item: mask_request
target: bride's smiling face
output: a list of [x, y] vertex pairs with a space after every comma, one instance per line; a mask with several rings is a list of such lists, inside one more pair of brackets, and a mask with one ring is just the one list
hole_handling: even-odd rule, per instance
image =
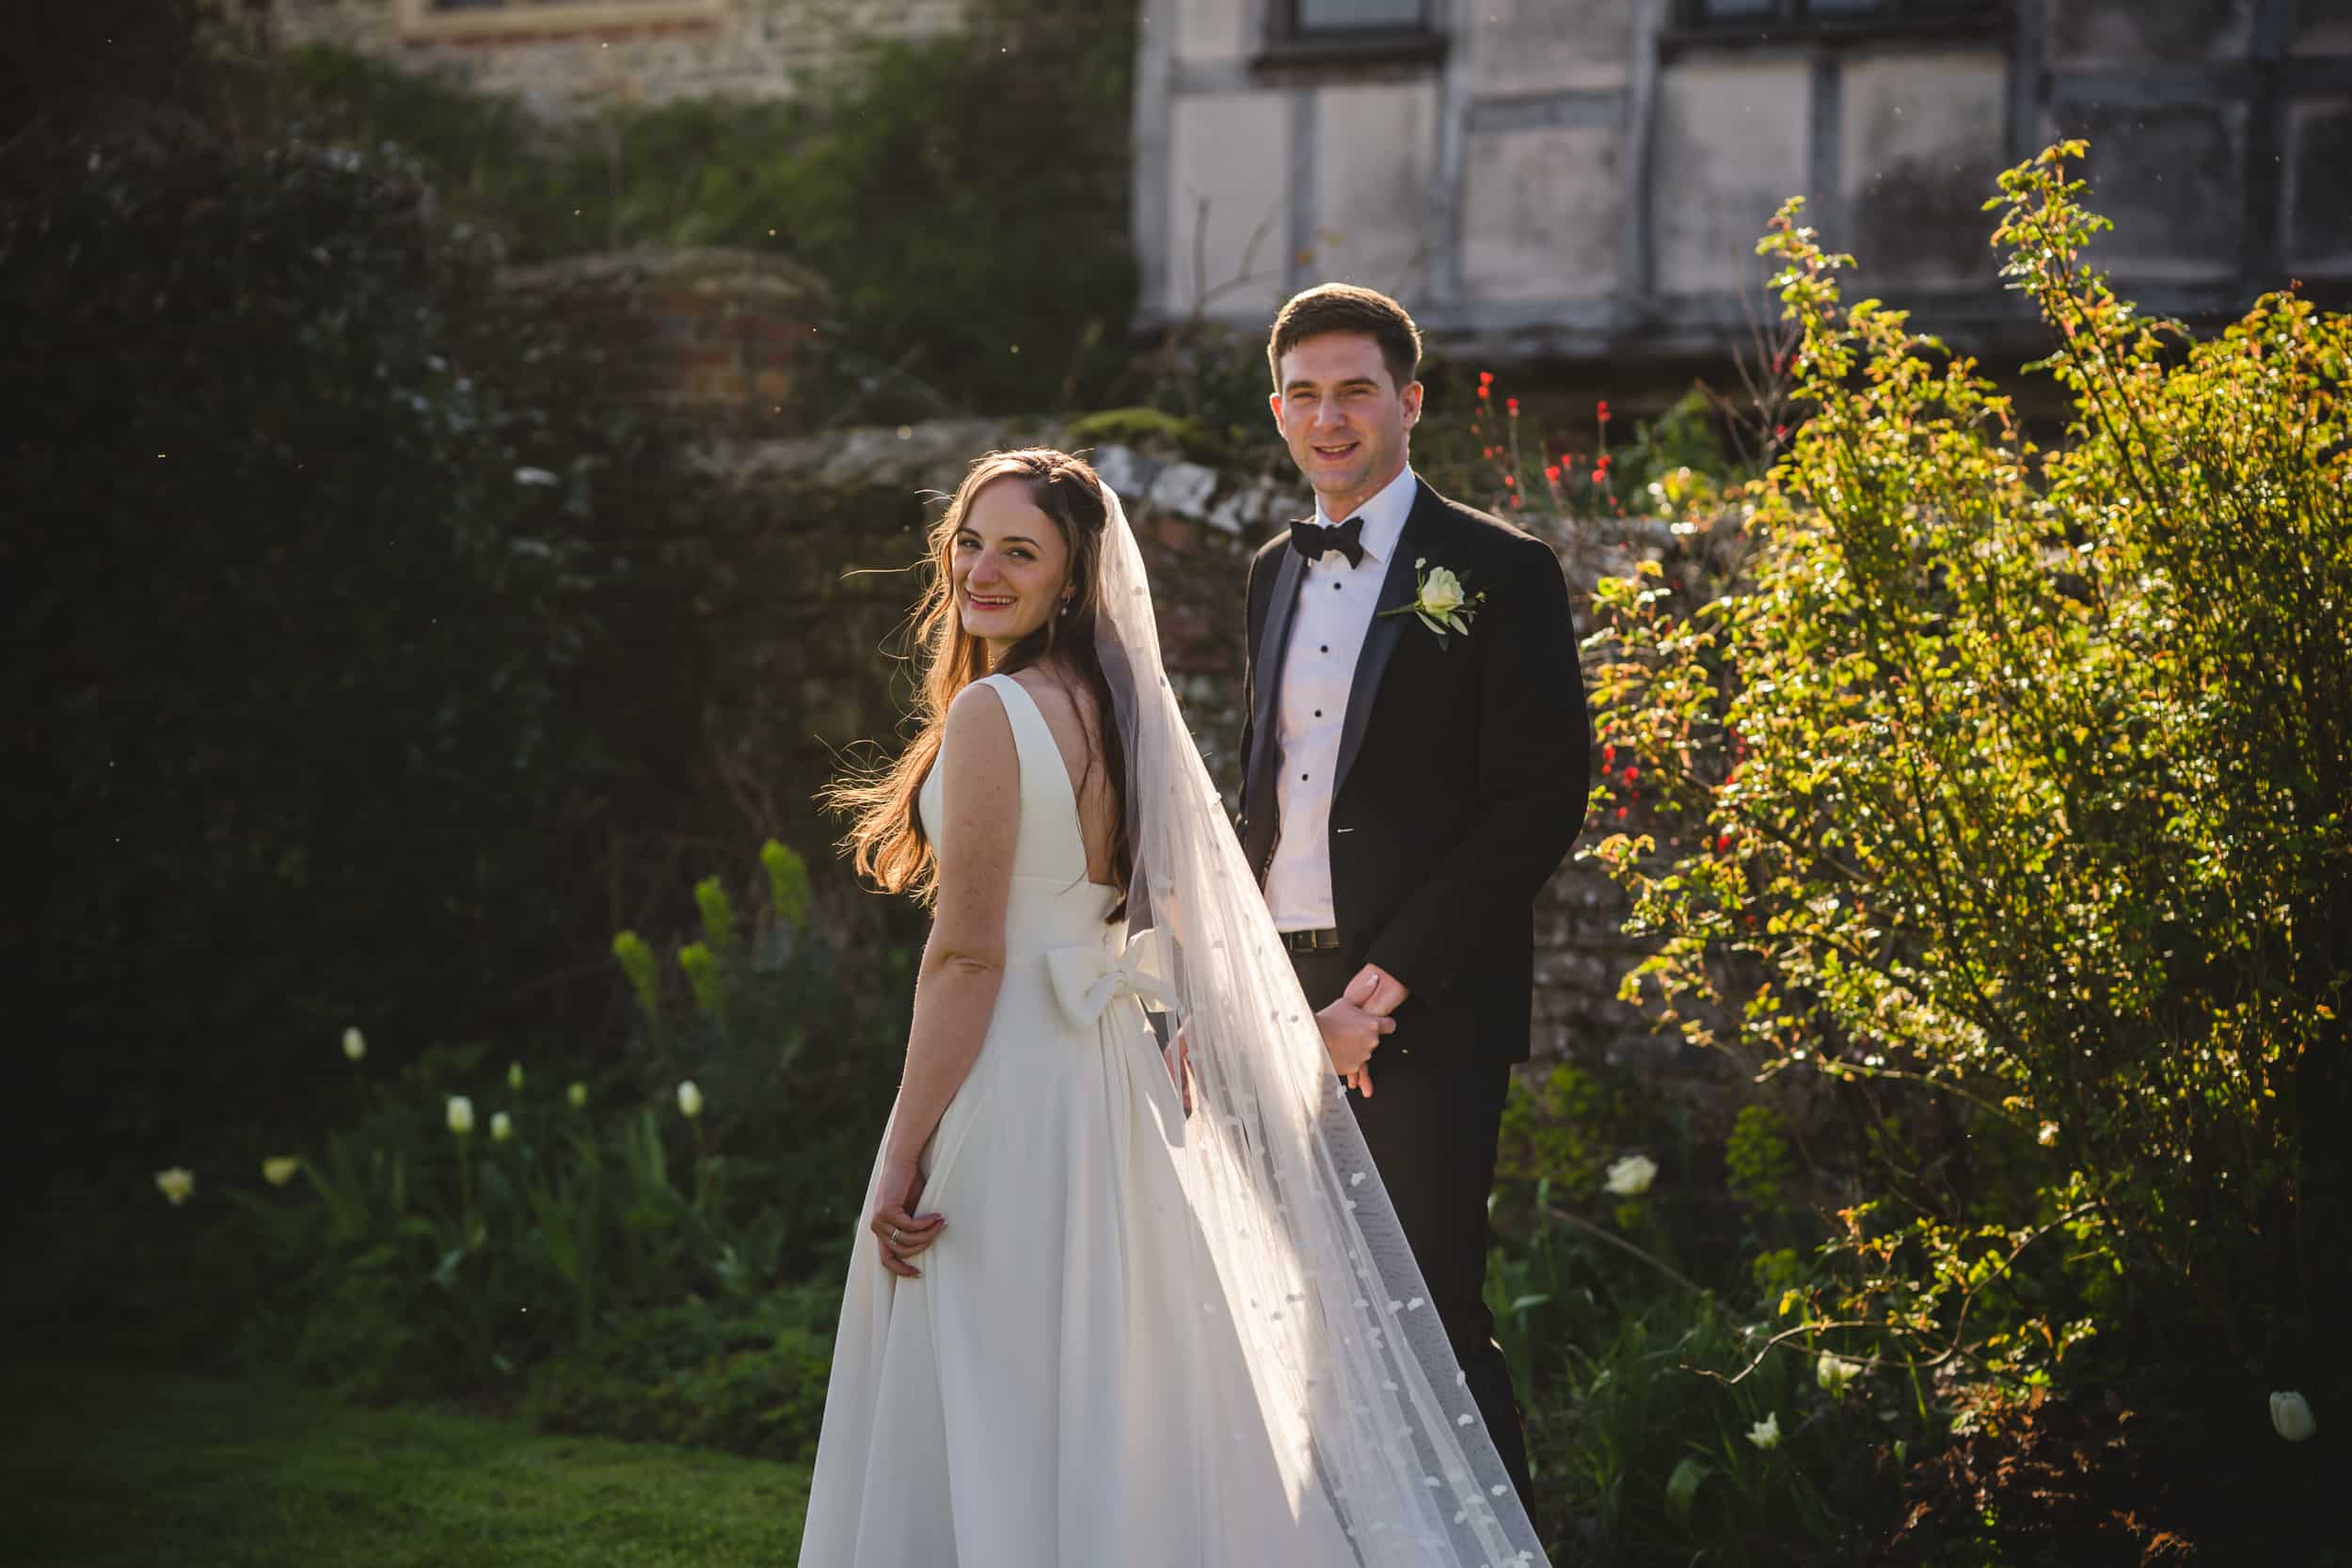
[[1030, 500], [1026, 484], [1010, 476], [989, 483], [972, 497], [950, 545], [949, 575], [963, 631], [987, 644], [992, 663], [1055, 616], [1073, 591], [1068, 581], [1070, 548], [1055, 522]]

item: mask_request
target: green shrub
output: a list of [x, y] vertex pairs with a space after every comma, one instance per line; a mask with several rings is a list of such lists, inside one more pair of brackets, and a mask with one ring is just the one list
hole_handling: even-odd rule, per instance
[[839, 1304], [838, 1285], [830, 1276], [818, 1286], [721, 1305], [692, 1300], [625, 1315], [594, 1340], [552, 1357], [532, 1370], [522, 1403], [523, 1412], [544, 1430], [688, 1444], [791, 1462], [814, 1456], [830, 1370], [831, 1327]]
[[547, 974], [565, 948], [566, 813], [593, 799], [604, 768], [564, 696], [596, 636], [589, 603], [607, 568], [582, 539], [626, 473], [654, 483], [665, 466], [644, 431], [568, 396], [580, 361], [560, 334], [500, 313], [488, 247], [437, 217], [429, 191], [392, 160], [302, 143], [241, 144], [193, 120], [117, 108], [101, 127], [45, 120], [7, 145], [0, 227], [0, 393], [18, 413], [0, 502], [8, 520], [0, 604], [33, 657], [10, 661], [6, 699], [30, 762], [0, 785], [22, 850], [17, 883], [35, 919], [17, 937], [30, 986], [19, 1006], [71, 1026], [46, 1057], [52, 1108], [16, 1131], [35, 1166], [91, 1161], [96, 1143], [68, 1146], [60, 1129], [106, 1123], [131, 1143], [196, 1154], [294, 1112], [276, 1069], [291, 1041], [327, 1040], [360, 1017], [387, 1042], [455, 1036], [509, 1002], [519, 977]]
[[[1790, 373], [1805, 420], [1771, 475], [1712, 526], [1744, 536], [1746, 575], [1712, 604], [1692, 604], [1651, 567], [1600, 590], [1599, 736], [1640, 765], [1658, 831], [1611, 835], [1591, 852], [1635, 894], [1635, 923], [1658, 946], [1626, 983], [1691, 1038], [1851, 1112], [1851, 1186], [1814, 1283], [1785, 1295], [1787, 1344], [1861, 1356], [1920, 1414], [1990, 1408], [2067, 1375], [2129, 1377], [2248, 1441], [2175, 1465], [2224, 1465], [2248, 1485], [2274, 1448], [2259, 1412], [2271, 1386], [2344, 1388], [2328, 1323], [2346, 1291], [2344, 1167], [2345, 949], [2328, 938], [2352, 908], [2352, 447], [2343, 402], [2352, 323], [2280, 293], [2207, 341], [2117, 300], [2086, 248], [2104, 222], [2081, 209], [2069, 143], [2004, 176], [1996, 241], [2058, 342], [2045, 368], [2074, 402], [2064, 445], [2038, 447], [1991, 384], [1878, 300], [1841, 305], [1833, 257], [1785, 210], [1764, 245], [1801, 341]], [[2247, 1552], [2285, 1526], [2255, 1513], [2220, 1527]], [[2114, 1343], [2095, 1370], [2069, 1354], [2094, 1333]]]
[[781, 102], [695, 100], [607, 107], [573, 119], [539, 121], [514, 100], [479, 95], [431, 77], [319, 45], [294, 50], [239, 75], [230, 99], [256, 122], [302, 124], [348, 146], [397, 145], [470, 222], [503, 236], [515, 260], [529, 261], [643, 245], [731, 245], [780, 252], [803, 261], [830, 283], [837, 313], [824, 335], [844, 385], [864, 384], [857, 413], [870, 420], [921, 416], [949, 405], [1004, 409], [1078, 405], [1119, 372], [1136, 282], [1126, 216], [1134, 10], [1080, 0], [982, 0], [959, 31], [866, 48], [852, 65]]

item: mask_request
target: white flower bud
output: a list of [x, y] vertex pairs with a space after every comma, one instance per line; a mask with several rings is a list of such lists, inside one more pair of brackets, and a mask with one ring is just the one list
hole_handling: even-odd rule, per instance
[[1746, 1433], [1748, 1440], [1760, 1450], [1769, 1450], [1778, 1446], [1781, 1436], [1776, 1412], [1772, 1412], [1762, 1420], [1753, 1425]]
[[588, 1088], [584, 1082], [576, 1081], [570, 1085], [566, 1092], [566, 1101], [573, 1110], [581, 1110], [585, 1108], [588, 1099]]
[[262, 1168], [264, 1179], [273, 1186], [283, 1187], [299, 1172], [301, 1161], [294, 1157], [273, 1157], [262, 1160]]
[[492, 1116], [490, 1123], [490, 1134], [493, 1142], [505, 1142], [513, 1135], [513, 1126], [510, 1115], [504, 1111], [499, 1111]]
[[519, 1061], [511, 1063], [507, 1075], [507, 1085], [512, 1092], [520, 1092], [524, 1083], [524, 1070]]
[[1861, 1364], [1823, 1352], [1817, 1363], [1817, 1383], [1820, 1387], [1836, 1395], [1863, 1370]]
[[195, 1186], [194, 1173], [184, 1167], [174, 1166], [156, 1172], [153, 1178], [156, 1187], [171, 1205], [176, 1207], [183, 1203], [192, 1196]]
[[2269, 1402], [2272, 1424], [2280, 1436], [2289, 1442], [2302, 1442], [2314, 1435], [2316, 1428], [2315, 1417], [2307, 1400], [2297, 1391], [2278, 1391], [2270, 1394]]
[[1659, 1172], [1657, 1163], [1645, 1156], [1637, 1154], [1628, 1156], [1613, 1163], [1608, 1167], [1604, 1190], [1611, 1195], [1620, 1196], [1634, 1196], [1643, 1195], [1650, 1189]]
[[355, 1063], [363, 1059], [366, 1053], [366, 1044], [361, 1031], [356, 1027], [347, 1027], [342, 1035], [342, 1049], [347, 1058]]
[[704, 1098], [698, 1086], [691, 1080], [679, 1083], [676, 1093], [678, 1106], [682, 1115], [691, 1119], [700, 1116], [704, 1108]]
[[449, 1130], [453, 1133], [461, 1135], [469, 1134], [474, 1129], [475, 1122], [473, 1106], [469, 1098], [463, 1096], [450, 1096], [447, 1101], [446, 1118]]

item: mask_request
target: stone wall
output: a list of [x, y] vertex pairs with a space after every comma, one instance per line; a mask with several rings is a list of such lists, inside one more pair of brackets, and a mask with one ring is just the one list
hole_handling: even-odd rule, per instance
[[[1126, 503], [1146, 556], [1166, 655], [1197, 741], [1231, 808], [1238, 810], [1237, 748], [1242, 710], [1244, 574], [1249, 554], [1265, 537], [1312, 507], [1307, 493], [1251, 475], [1230, 475], [1168, 454], [1107, 444], [1093, 448], [1092, 460]], [[1616, 982], [1645, 950], [1621, 931], [1627, 900], [1599, 870], [1571, 859], [1546, 888], [1535, 915], [1538, 945], [1534, 1042], [1538, 1057], [1636, 1063], [1652, 1068], [1683, 1064], [1684, 1048], [1657, 1035], [1639, 1013], [1615, 1000]], [[711, 469], [744, 497], [823, 493], [910, 496], [951, 493], [972, 457], [999, 446], [1068, 443], [1058, 428], [954, 420], [737, 444], [711, 452]], [[877, 680], [836, 677], [805, 682], [785, 721], [818, 743], [806, 754], [821, 757], [854, 740], [890, 736], [898, 717]], [[1597, 578], [1629, 572], [1637, 559], [1674, 560], [1682, 546], [1667, 527], [1643, 519], [1579, 522], [1571, 538], [1556, 541], [1581, 621]], [[850, 558], [826, 565], [843, 582], [880, 583], [900, 608], [914, 597], [918, 581], [894, 573], [920, 555], [919, 532], [896, 525], [885, 535], [841, 539]], [[859, 589], [860, 616], [851, 623], [831, 615], [812, 628], [812, 640], [839, 651], [846, 624], [859, 627], [854, 652], [868, 653], [880, 643], [875, 602]]]
[[759, 99], [789, 96], [814, 76], [827, 72], [876, 41], [927, 38], [957, 27], [966, 16], [966, 0], [504, 0], [452, 6], [434, 0], [266, 0], [275, 40], [285, 44], [327, 43], [450, 75], [477, 90], [517, 95], [542, 111], [556, 112], [597, 104], [715, 96]]
[[[624, 640], [688, 638], [698, 646], [689, 741], [706, 753], [684, 768], [697, 791], [724, 791], [752, 840], [770, 834], [817, 849], [839, 831], [814, 808], [815, 792], [866, 743], [896, 744], [908, 692], [902, 626], [921, 589], [926, 531], [975, 456], [1002, 447], [1089, 444], [1055, 423], [948, 419], [910, 425], [808, 429], [823, 400], [801, 399], [808, 282], [771, 260], [730, 251], [604, 257], [509, 274], [509, 285], [602, 341], [611, 372], [583, 393], [648, 408], [685, 422], [706, 485], [631, 531], [629, 570], [640, 588], [614, 631]], [[1237, 813], [1244, 650], [1243, 584], [1249, 553], [1313, 504], [1275, 448], [1250, 471], [1220, 471], [1165, 451], [1106, 441], [1091, 444], [1090, 458], [1126, 503], [1148, 562], [1166, 657], [1206, 763]], [[1614, 999], [1617, 980], [1644, 951], [1621, 931], [1626, 899], [1599, 871], [1570, 859], [1539, 902], [1535, 1047], [1540, 1057], [1687, 1065], [1684, 1051]], [[1660, 522], [1613, 518], [1580, 520], [1554, 544], [1581, 622], [1594, 582], [1647, 557], [1676, 566], [1684, 543]]]

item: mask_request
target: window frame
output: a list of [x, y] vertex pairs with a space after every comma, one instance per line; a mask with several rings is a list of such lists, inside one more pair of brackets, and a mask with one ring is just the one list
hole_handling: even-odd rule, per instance
[[1673, 45], [1813, 42], [1892, 37], [2000, 36], [2014, 30], [2015, 19], [2012, 0], [1989, 0], [1969, 9], [1930, 0], [1881, 0], [1868, 11], [1813, 12], [1808, 0], [1772, 0], [1768, 15], [1715, 19], [1704, 15], [1705, 0], [1676, 0], [1670, 28], [1661, 42]]
[[399, 0], [397, 15], [400, 37], [413, 41], [532, 39], [714, 23], [725, 14], [732, 0], [504, 0], [444, 7], [436, 0]]
[[1301, 22], [1302, 0], [1263, 0], [1266, 24], [1264, 41], [1256, 59], [1259, 64], [1438, 61], [1445, 56], [1448, 41], [1439, 18], [1445, 0], [1421, 0], [1422, 21], [1419, 24], [1307, 28]]

